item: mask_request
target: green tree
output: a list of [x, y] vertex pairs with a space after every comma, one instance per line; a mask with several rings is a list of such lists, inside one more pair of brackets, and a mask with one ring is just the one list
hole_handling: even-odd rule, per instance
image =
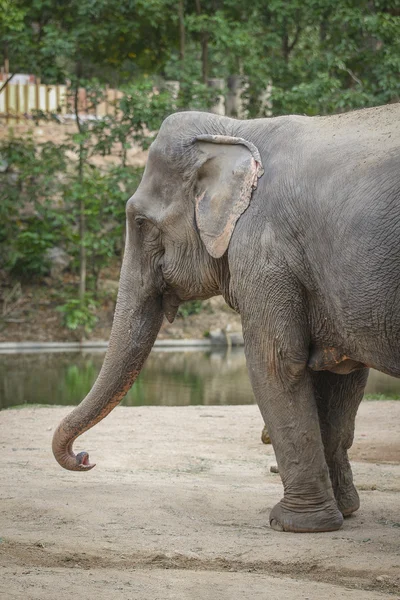
[[[65, 143], [34, 144], [33, 137], [21, 138], [11, 137], [0, 145], [0, 154], [6, 169], [0, 176], [0, 257], [4, 258], [0, 267], [13, 275], [26, 278], [39, 277], [48, 274], [47, 250], [54, 246], [62, 246], [73, 258], [72, 266], [79, 274], [79, 293], [77, 298], [73, 290], [68, 291], [63, 310], [65, 324], [73, 329], [81, 325], [87, 329], [93, 325], [93, 312], [101, 270], [111, 262], [114, 257], [122, 252], [126, 201], [135, 190], [143, 170], [127, 165], [127, 151], [132, 144], [137, 143], [143, 148], [148, 147], [163, 119], [171, 112], [173, 99], [168, 91], [158, 93], [150, 79], [128, 87], [123, 96], [117, 101], [114, 114], [98, 120], [87, 120], [77, 117], [78, 131], [69, 135]], [[99, 86], [86, 82], [92, 103], [100, 102], [102, 95]], [[98, 166], [97, 157], [107, 155], [114, 155], [111, 164]], [[52, 117], [43, 114], [37, 116], [38, 120]]]
[[101, 81], [116, 87], [141, 72], [153, 72], [160, 69], [171, 48], [176, 42], [174, 33], [178, 26], [178, 16], [174, 8], [175, 3], [171, 0], [68, 0], [16, 0], [19, 12], [18, 29], [9, 26], [4, 39], [7, 44], [11, 66], [16, 71], [29, 71], [50, 83], [64, 82], [65, 78], [77, 77], [90, 78], [95, 76]]
[[[0, 0], [0, 60], [10, 60], [10, 71], [32, 72], [48, 83], [70, 81], [70, 105], [75, 113], [76, 131], [65, 144], [34, 145], [32, 138], [6, 140], [0, 149], [4, 173], [0, 173], [0, 266], [14, 276], [39, 277], [47, 272], [46, 252], [52, 245], [63, 245], [73, 257], [73, 268], [80, 273], [80, 295], [71, 290], [65, 303], [65, 323], [91, 327], [93, 301], [101, 271], [121, 250], [124, 204], [138, 183], [140, 172], [128, 166], [127, 155], [132, 143], [147, 148], [163, 118], [176, 109], [208, 109], [215, 101], [216, 93], [209, 85], [209, 78], [241, 77], [244, 84], [243, 100], [249, 117], [295, 113], [313, 115], [337, 112], [400, 100], [400, 0], [291, 0], [144, 0]], [[79, 86], [86, 86], [90, 103], [94, 106], [101, 101], [105, 84], [125, 90], [124, 95], [117, 103], [114, 114], [100, 120], [82, 119], [78, 110]], [[114, 155], [113, 166], [99, 168], [96, 158], [100, 155]], [[179, 81], [180, 88], [176, 98], [164, 85], [165, 78]], [[266, 104], [267, 85], [270, 96]]]

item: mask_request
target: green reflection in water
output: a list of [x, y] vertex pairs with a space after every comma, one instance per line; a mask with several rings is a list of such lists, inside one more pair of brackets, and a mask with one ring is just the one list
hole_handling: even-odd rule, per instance
[[[254, 399], [248, 378], [243, 349], [219, 352], [203, 351], [167, 352], [153, 351], [135, 384], [124, 399], [123, 404], [132, 406], [151, 405], [179, 406], [200, 404], [223, 405], [252, 404]], [[52, 405], [77, 405], [87, 394], [94, 382], [101, 367], [104, 357], [104, 352], [84, 353], [44, 353], [0, 354], [0, 409], [27, 404]], [[366, 392], [368, 398], [400, 399], [400, 379], [395, 379], [376, 372], [371, 372]]]
[[[248, 378], [243, 351], [220, 353], [205, 351], [183, 352], [152, 352], [135, 384], [123, 400], [123, 404], [132, 406], [145, 405], [168, 405], [173, 406], [203, 404], [249, 404], [255, 402]], [[91, 388], [101, 367], [105, 353], [54, 353], [0, 354], [0, 409], [24, 404], [57, 405], [69, 405], [78, 404]]]

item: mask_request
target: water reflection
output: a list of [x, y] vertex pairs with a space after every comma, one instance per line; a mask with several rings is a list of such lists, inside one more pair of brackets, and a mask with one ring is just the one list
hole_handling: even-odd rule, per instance
[[[168, 405], [173, 406], [201, 404], [212, 405], [252, 404], [254, 400], [247, 373], [243, 349], [234, 349], [230, 351], [213, 352], [207, 351], [164, 352], [153, 350], [139, 378], [124, 400], [124, 405]], [[90, 389], [101, 367], [105, 352], [63, 352], [52, 353], [1, 354], [0, 359], [0, 409], [25, 404], [50, 404], [65, 405], [78, 404]], [[380, 373], [372, 372], [366, 393], [373, 394], [382, 394], [394, 398], [400, 398], [400, 380], [391, 378]]]
[[[126, 405], [169, 405], [174, 406], [196, 404], [252, 404], [254, 400], [247, 374], [243, 351], [239, 350], [227, 353], [204, 351], [167, 352], [153, 351], [135, 384], [122, 402]], [[104, 356], [104, 352], [78, 353], [65, 353], [5, 354], [0, 356], [0, 409], [21, 404], [56, 404], [61, 405], [78, 404], [90, 389], [101, 367]]]

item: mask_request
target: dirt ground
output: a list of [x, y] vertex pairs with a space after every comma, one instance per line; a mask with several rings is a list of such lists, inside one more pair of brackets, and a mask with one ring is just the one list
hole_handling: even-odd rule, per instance
[[118, 407], [108, 418], [77, 441], [77, 450], [87, 449], [98, 466], [87, 474], [62, 471], [50, 453], [52, 431], [69, 408], [33, 408], [0, 412], [0, 598], [6, 600], [64, 600], [72, 598], [88, 600], [204, 600], [266, 599], [271, 600], [333, 600], [337, 599], [374, 600], [400, 598], [400, 402], [363, 402], [358, 417], [355, 443], [351, 452], [355, 478], [361, 497], [361, 510], [346, 521], [340, 531], [323, 534], [289, 534], [273, 532], [268, 525], [268, 513], [283, 493], [280, 478], [268, 470], [274, 462], [272, 447], [260, 444], [261, 419], [256, 406], [222, 407]]

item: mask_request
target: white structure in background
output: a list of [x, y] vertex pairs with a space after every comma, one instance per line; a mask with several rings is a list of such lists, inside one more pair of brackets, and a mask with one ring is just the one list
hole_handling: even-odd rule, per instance
[[177, 80], [165, 80], [164, 85], [165, 89], [169, 91], [175, 101], [178, 97], [180, 88], [180, 82]]
[[0, 73], [0, 82], [5, 82], [12, 74], [12, 77], [7, 85], [14, 85], [21, 84], [19, 85], [31, 84], [35, 83], [36, 80], [34, 75], [28, 74], [17, 73], [13, 74], [9, 73], [5, 73], [4, 70]]
[[61, 109], [65, 113], [66, 102], [67, 86], [55, 85], [48, 86], [39, 82], [33, 83], [29, 81], [29, 75], [21, 77], [20, 81], [15, 80], [16, 75], [9, 82], [0, 95], [0, 113], [12, 118], [30, 114], [35, 110], [39, 110], [56, 112]]
[[269, 82], [263, 93], [259, 96], [260, 104], [260, 109], [259, 113], [261, 117], [272, 117], [272, 102], [271, 98], [272, 90], [272, 82]]
[[228, 77], [227, 84], [228, 90], [226, 98], [226, 113], [228, 116], [235, 117], [239, 119], [243, 119], [247, 118], [248, 114], [247, 110], [244, 107], [243, 95], [249, 85], [243, 76], [233, 75]]
[[220, 90], [221, 92], [217, 97], [216, 103], [214, 105], [210, 110], [211, 113], [221, 115], [225, 115], [225, 98], [223, 92], [225, 87], [225, 83], [224, 79], [220, 78], [212, 78], [208, 80], [208, 86], [217, 90]]

